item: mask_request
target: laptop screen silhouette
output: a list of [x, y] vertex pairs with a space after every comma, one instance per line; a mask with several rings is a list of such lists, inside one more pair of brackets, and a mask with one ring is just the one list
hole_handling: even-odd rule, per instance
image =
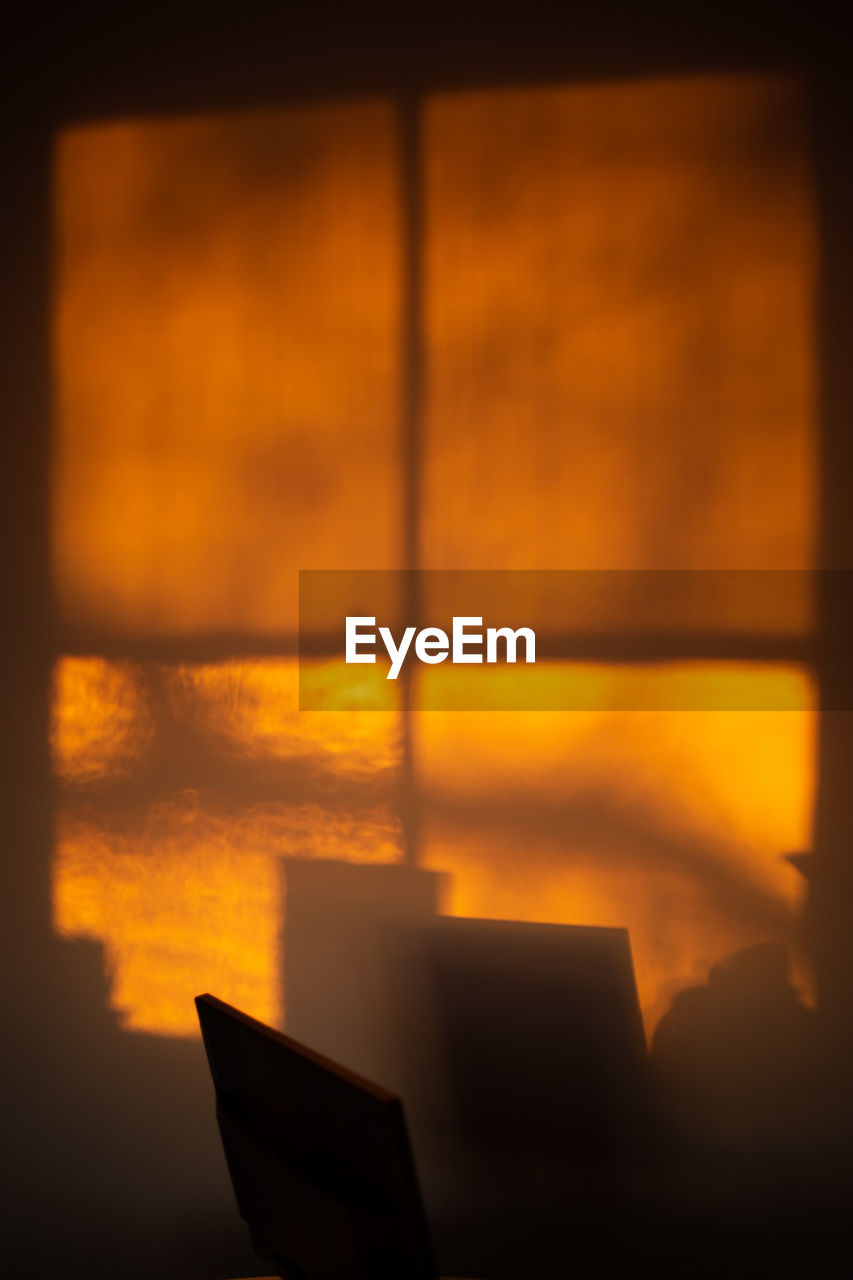
[[[405, 948], [390, 949], [385, 966], [372, 969], [373, 981], [388, 975], [387, 1012], [400, 1041], [399, 1062], [389, 1053], [387, 1075], [377, 1054], [375, 1075], [395, 1080], [393, 1093], [338, 1065], [348, 1046], [316, 983], [314, 1024], [328, 1058], [208, 995], [196, 1000], [216, 1093], [219, 1124], [240, 1213], [248, 1224], [255, 1249], [286, 1280], [435, 1280], [436, 1265], [457, 1275], [558, 1274], [587, 1224], [613, 1211], [616, 1196], [602, 1189], [597, 1204], [584, 1206], [641, 1146], [646, 1125], [645, 1046], [627, 931], [618, 929], [443, 918], [424, 931], [408, 930]], [[332, 976], [357, 1004], [358, 991], [342, 972]], [[388, 1040], [388, 1029], [371, 1023], [377, 1044]], [[590, 1248], [597, 1257], [596, 1231], [590, 1230]], [[409, 1105], [409, 1131], [399, 1096]], [[409, 1132], [419, 1159], [416, 1174]]]
[[283, 1280], [435, 1280], [433, 1257], [401, 1101], [395, 1096], [212, 996], [202, 995], [195, 1000], [215, 1089], [217, 1119], [240, 1214], [247, 1223], [255, 1250]]

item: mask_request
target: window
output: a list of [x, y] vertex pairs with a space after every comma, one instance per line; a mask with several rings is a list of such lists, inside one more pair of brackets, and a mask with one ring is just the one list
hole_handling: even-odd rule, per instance
[[[643, 601], [615, 625], [622, 661], [590, 660], [541, 608], [557, 642], [545, 678], [597, 682], [597, 706], [585, 712], [491, 713], [411, 711], [300, 713], [296, 710], [296, 589], [298, 568], [431, 568], [811, 568], [817, 507], [812, 311], [817, 252], [799, 87], [785, 78], [699, 78], [433, 95], [422, 102], [411, 130], [392, 101], [357, 101], [257, 113], [84, 126], [66, 131], [56, 145], [54, 569], [63, 644], [55, 678], [54, 753], [62, 792], [54, 862], [54, 915], [60, 933], [101, 938], [111, 962], [113, 1003], [129, 1027], [180, 1035], [193, 1033], [193, 1008], [181, 993], [211, 988], [264, 1019], [280, 1019], [288, 857], [390, 863], [409, 855], [451, 876], [445, 910], [463, 914], [630, 926], [647, 1028], [665, 1011], [671, 994], [739, 944], [792, 934], [800, 886], [783, 854], [810, 845], [815, 730], [806, 633], [783, 641], [737, 634], [725, 656], [692, 634], [672, 633], [664, 660], [648, 666], [636, 641]], [[624, 680], [656, 681], [663, 694], [682, 678], [782, 690], [788, 710], [624, 712]], [[697, 594], [693, 607], [712, 638], [721, 615]], [[404, 794], [415, 793], [416, 836], [403, 832]]]

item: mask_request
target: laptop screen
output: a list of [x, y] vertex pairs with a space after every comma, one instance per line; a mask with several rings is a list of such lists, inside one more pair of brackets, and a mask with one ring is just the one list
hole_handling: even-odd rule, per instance
[[249, 1228], [255, 1250], [284, 1280], [434, 1280], [435, 1270], [401, 1102], [396, 1097], [211, 996], [203, 995], [195, 1000], [215, 1089], [218, 1121], [239, 1211]]

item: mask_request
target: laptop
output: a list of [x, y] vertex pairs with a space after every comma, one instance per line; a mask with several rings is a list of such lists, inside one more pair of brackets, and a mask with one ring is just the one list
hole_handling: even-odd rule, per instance
[[215, 1089], [217, 1119], [240, 1214], [248, 1226], [255, 1251], [282, 1280], [437, 1280], [430, 1241], [401, 1099], [207, 993], [195, 1001]]
[[[409, 952], [391, 949], [384, 970], [397, 983], [401, 973], [419, 977], [389, 991], [387, 1003], [403, 1045], [384, 1064], [377, 1055], [373, 1074], [396, 1081], [394, 1093], [339, 1065], [338, 1059], [358, 1062], [358, 1044], [388, 1039], [373, 1023], [349, 1043], [343, 1033], [359, 1009], [358, 951], [346, 956], [348, 970], [327, 978], [335, 993], [344, 984], [354, 1002], [349, 1021], [328, 1010], [322, 982], [314, 983], [315, 1027], [323, 1055], [208, 995], [196, 1001], [216, 1093], [219, 1125], [239, 1208], [257, 1251], [284, 1280], [436, 1280], [436, 1262], [458, 1275], [560, 1274], [567, 1252], [578, 1252], [580, 1234], [614, 1201], [607, 1185], [643, 1138], [645, 1045], [626, 930], [453, 918], [436, 921], [428, 930], [409, 932]], [[424, 1084], [416, 1073], [392, 1070], [405, 1057], [441, 1068]], [[409, 1102], [417, 1170], [400, 1094]], [[602, 1251], [597, 1227], [589, 1239], [593, 1258]], [[370, 981], [378, 982], [384, 967], [373, 967]]]

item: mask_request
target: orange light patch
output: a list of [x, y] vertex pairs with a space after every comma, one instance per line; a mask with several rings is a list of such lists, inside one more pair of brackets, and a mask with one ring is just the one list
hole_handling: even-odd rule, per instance
[[817, 482], [814, 312], [818, 249], [802, 85], [784, 78], [707, 76], [552, 88], [448, 93], [432, 96], [425, 109], [424, 134], [426, 212], [425, 289], [429, 381], [422, 530], [425, 568], [810, 568], [815, 543]]
[[90, 634], [193, 636], [220, 631], [248, 636], [295, 632], [297, 571], [308, 566], [396, 567], [401, 504], [398, 432], [399, 395], [400, 233], [393, 110], [380, 101], [299, 109], [79, 127], [61, 134], [55, 156], [55, 418], [53, 468], [53, 551], [59, 617]]
[[281, 905], [276, 859], [265, 849], [238, 841], [230, 824], [207, 822], [178, 804], [171, 812], [161, 809], [153, 824], [160, 829], [156, 836], [149, 828], [136, 836], [121, 837], [93, 825], [73, 823], [59, 834], [54, 870], [54, 922], [59, 935], [95, 938], [104, 945], [111, 986], [111, 1004], [126, 1028], [168, 1035], [194, 1035], [197, 1030], [193, 996], [211, 990], [260, 1018], [275, 1021], [281, 1015], [279, 934]]
[[[434, 95], [422, 116], [424, 405], [417, 462], [422, 565], [446, 568], [809, 568], [817, 527], [814, 320], [817, 245], [801, 87], [782, 78], [705, 78]], [[75, 636], [141, 651], [152, 634], [173, 644], [236, 635], [235, 654], [295, 629], [298, 569], [398, 567], [406, 472], [400, 431], [402, 286], [399, 151], [390, 104], [356, 102], [254, 114], [90, 126], [64, 132], [56, 149], [53, 538], [57, 618]], [[674, 993], [738, 946], [774, 936], [794, 941], [801, 882], [782, 854], [808, 847], [815, 786], [815, 720], [809, 682], [799, 670], [690, 664], [689, 634], [725, 624], [719, 602], [686, 600], [685, 663], [651, 672], [557, 663], [528, 675], [544, 689], [575, 690], [577, 712], [414, 713], [412, 788], [420, 795], [423, 865], [453, 876], [447, 909], [455, 914], [628, 926], [649, 1031]], [[294, 663], [266, 661], [136, 666], [69, 658], [56, 671], [53, 750], [62, 787], [54, 862], [53, 915], [59, 933], [102, 940], [112, 975], [112, 1004], [128, 1027], [172, 1035], [195, 1034], [192, 995], [209, 988], [265, 1020], [282, 1019], [282, 858], [399, 862], [402, 838], [390, 798], [401, 748], [395, 713], [298, 713]], [[626, 643], [643, 628], [642, 594], [613, 624]], [[531, 622], [563, 635], [565, 622], [541, 600]], [[319, 663], [311, 676], [333, 696], [335, 665]], [[626, 688], [648, 690], [646, 709], [627, 712]], [[793, 609], [791, 631], [808, 631], [808, 600]]]
[[[264, 1020], [281, 1021], [283, 981], [281, 933], [283, 913], [281, 862], [289, 856], [356, 862], [394, 863], [402, 857], [399, 824], [388, 804], [400, 751], [396, 718], [382, 713], [298, 713], [296, 703], [296, 662], [235, 662], [197, 667], [147, 664], [147, 680], [129, 663], [67, 658], [57, 664], [54, 685], [54, 752], [60, 780], [77, 784], [61, 791], [53, 870], [54, 923], [60, 935], [95, 938], [103, 943], [111, 976], [111, 1005], [128, 1028], [172, 1035], [196, 1034], [192, 996], [208, 988]], [[293, 768], [300, 772], [290, 800], [283, 799]], [[167, 754], [177, 734], [182, 745], [177, 758]]]
[[193, 996], [208, 989], [263, 1020], [281, 1023], [283, 1016], [283, 964], [280, 938], [284, 904], [280, 861], [289, 854], [366, 862], [399, 860], [399, 838], [394, 821], [381, 811], [355, 819], [308, 806], [294, 811], [272, 805], [236, 815], [219, 813], [190, 794], [151, 807], [137, 831], [120, 833], [94, 819], [68, 817], [59, 827], [54, 866], [54, 922], [59, 935], [96, 938], [104, 944], [111, 981], [111, 1005], [127, 1028], [171, 1035], [197, 1034]]
[[52, 706], [51, 743], [54, 768], [59, 778], [71, 782], [88, 782], [121, 774], [142, 756], [151, 735], [152, 727], [149, 712], [133, 664], [107, 661], [96, 657], [67, 657], [55, 666]]
[[[384, 678], [384, 672], [370, 667], [363, 679], [371, 702], [377, 687], [389, 712], [363, 713], [344, 711], [299, 712], [299, 672], [296, 661], [270, 659], [181, 666], [170, 674], [172, 693], [181, 715], [211, 737], [224, 742], [236, 752], [259, 758], [283, 760], [310, 755], [319, 756], [328, 769], [347, 775], [375, 777], [399, 767], [401, 753], [399, 721], [395, 711], [398, 693]], [[317, 697], [334, 703], [341, 685], [352, 685], [348, 669], [342, 661], [307, 663]]]
[[689, 661], [648, 664], [539, 661], [529, 666], [523, 658], [518, 663], [474, 666], [443, 665], [417, 668], [417, 703], [423, 710], [516, 711], [522, 714], [554, 710], [582, 713], [596, 722], [602, 711], [656, 712], [663, 711], [810, 711], [815, 703], [814, 683], [803, 671], [760, 663]]
[[[675, 990], [705, 975], [708, 966], [741, 945], [778, 936], [797, 946], [795, 920], [804, 882], [782, 855], [810, 847], [815, 781], [816, 714], [809, 707], [809, 683], [800, 672], [770, 669], [740, 673], [754, 682], [788, 682], [800, 699], [801, 710], [683, 711], [620, 711], [619, 674], [602, 667], [595, 675], [599, 695], [610, 685], [616, 695], [583, 712], [422, 712], [415, 717], [417, 756], [425, 791], [425, 866], [453, 875], [449, 913], [537, 921], [626, 926], [631, 934], [644, 1017], [650, 1033]], [[666, 670], [635, 676], [665, 683]]]

